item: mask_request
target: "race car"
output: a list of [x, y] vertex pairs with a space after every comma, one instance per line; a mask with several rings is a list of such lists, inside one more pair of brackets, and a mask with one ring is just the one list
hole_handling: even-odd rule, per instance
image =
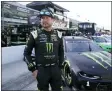
[[64, 59], [62, 72], [62, 76], [65, 83], [71, 88], [76, 88], [80, 90], [91, 91], [112, 91], [111, 86], [112, 82], [111, 73], [112, 68], [111, 59], [111, 54], [105, 51], [100, 47], [93, 41], [89, 39], [83, 37], [67, 36], [63, 38], [64, 52]]
[[112, 53], [112, 50], [111, 41], [107, 40], [105, 37], [101, 36], [92, 36], [92, 40], [94, 41], [101, 47], [106, 51]]
[[107, 42], [111, 42], [112, 38], [112, 36], [110, 35], [103, 35], [101, 36], [105, 38]]

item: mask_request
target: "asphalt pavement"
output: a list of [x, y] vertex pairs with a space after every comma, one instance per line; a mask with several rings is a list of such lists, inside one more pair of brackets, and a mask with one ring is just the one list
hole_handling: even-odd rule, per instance
[[[15, 61], [17, 62], [7, 63], [9, 64], [5, 64], [3, 65], [2, 63], [2, 91], [5, 90], [37, 90], [37, 83], [36, 79], [32, 76], [32, 73], [28, 71], [26, 63], [23, 61]], [[68, 90], [69, 91], [71, 90], [67, 87], [64, 87], [64, 91], [66, 90], [66, 91]], [[51, 89], [50, 87], [49, 89]], [[75, 89], [74, 91], [76, 91]]]

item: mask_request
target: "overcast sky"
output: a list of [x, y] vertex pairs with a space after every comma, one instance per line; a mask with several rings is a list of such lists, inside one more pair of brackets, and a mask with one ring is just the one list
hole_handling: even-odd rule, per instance
[[[88, 21], [97, 23], [97, 26], [101, 28], [104, 27], [106, 29], [112, 30], [111, 29], [111, 3], [109, 2], [52, 2], [59, 5], [69, 10], [70, 12], [67, 13], [68, 17], [70, 17], [77, 20], [82, 21]], [[30, 2], [18, 2], [24, 5], [28, 4]]]

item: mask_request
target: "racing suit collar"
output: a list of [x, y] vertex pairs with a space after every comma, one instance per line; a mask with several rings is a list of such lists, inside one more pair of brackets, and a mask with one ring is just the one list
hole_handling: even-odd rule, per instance
[[49, 34], [53, 33], [53, 29], [50, 30], [52, 31], [46, 31], [43, 27], [42, 30], [43, 31], [46, 33], [50, 33]]

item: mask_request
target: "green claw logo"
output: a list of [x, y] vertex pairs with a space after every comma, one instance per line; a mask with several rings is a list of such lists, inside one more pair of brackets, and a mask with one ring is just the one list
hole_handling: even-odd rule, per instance
[[46, 43], [47, 52], [50, 53], [54, 52], [53, 51], [53, 43]]
[[[84, 55], [91, 59], [100, 65], [104, 68], [108, 70], [106, 66], [104, 64], [105, 62], [108, 66], [112, 67], [111, 63], [111, 59], [107, 57], [107, 56], [102, 53], [85, 53], [81, 54]], [[98, 61], [98, 59], [99, 59], [99, 60]], [[100, 60], [102, 61], [99, 61]]]

